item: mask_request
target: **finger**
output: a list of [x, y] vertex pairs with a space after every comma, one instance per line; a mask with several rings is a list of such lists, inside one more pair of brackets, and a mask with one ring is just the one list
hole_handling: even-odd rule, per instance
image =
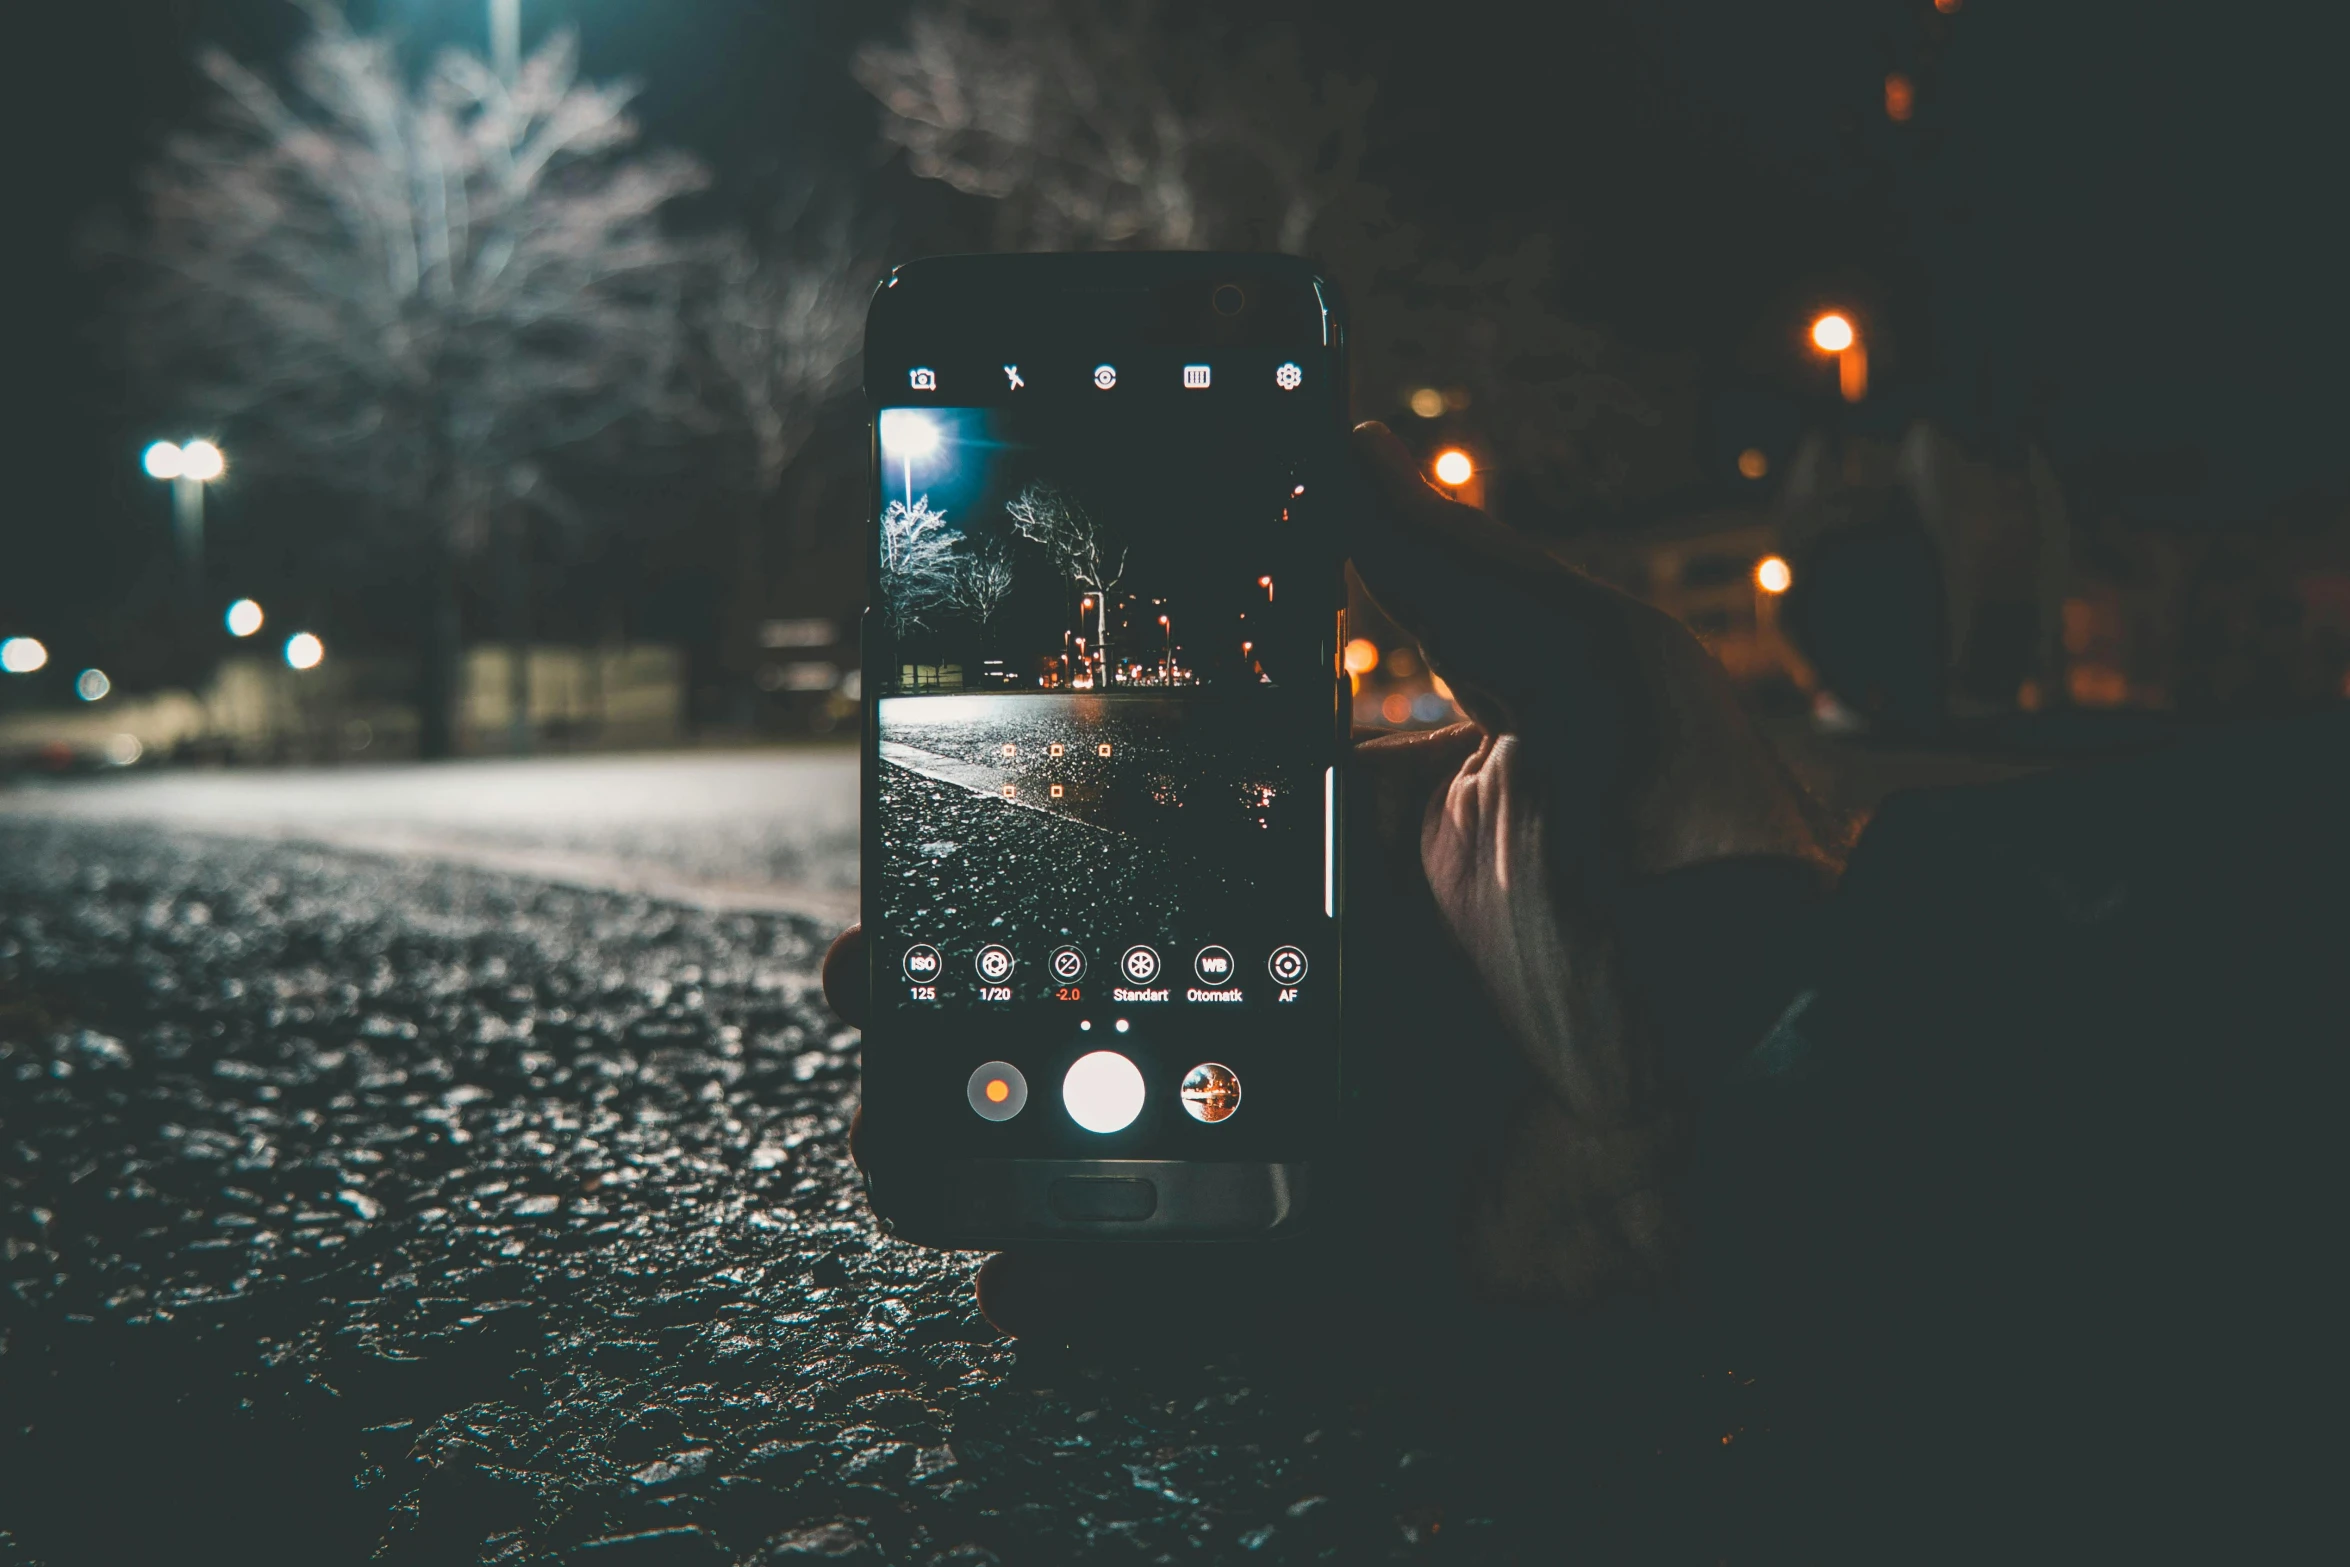
[[851, 926], [833, 940], [822, 962], [822, 986], [827, 1003], [842, 1021], [853, 1027], [862, 1028], [868, 1015], [869, 983], [864, 935], [860, 924]]
[[1462, 722], [1437, 730], [1403, 734], [1369, 731], [1358, 737], [1352, 755], [1354, 798], [1368, 801], [1364, 817], [1385, 858], [1399, 871], [1418, 870], [1421, 826], [1428, 800], [1443, 788], [1480, 744], [1485, 732], [1474, 722]]
[[1358, 575], [1376, 603], [1417, 639], [1466, 712], [1491, 729], [1525, 732], [1562, 691], [1589, 697], [1590, 678], [1620, 672], [1626, 616], [1639, 610], [1633, 601], [1581, 574], [1477, 510], [1441, 494], [1422, 478], [1410, 454], [1382, 424], [1358, 426], [1352, 446], [1376, 502], [1356, 527], [1353, 554]]

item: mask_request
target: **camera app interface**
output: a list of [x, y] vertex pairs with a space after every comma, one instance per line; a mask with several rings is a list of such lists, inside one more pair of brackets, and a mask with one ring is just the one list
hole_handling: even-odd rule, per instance
[[[1199, 365], [1161, 354], [1150, 361], [1000, 368], [985, 406], [957, 406], [944, 371], [909, 366], [906, 403], [879, 411], [878, 628], [877, 707], [880, 966], [875, 981], [883, 1004], [928, 1011], [1059, 1012], [1087, 1029], [1318, 1006], [1317, 963], [1333, 914], [1334, 791], [1331, 651], [1337, 557], [1300, 454], [1331, 417], [1328, 395], [1293, 358]], [[1182, 1104], [1199, 1121], [1230, 1116], [1240, 1088], [1229, 1069], [1209, 1062], [1182, 1086]], [[999, 1119], [1026, 1087], [1008, 1068], [972, 1079], [973, 1108]]]

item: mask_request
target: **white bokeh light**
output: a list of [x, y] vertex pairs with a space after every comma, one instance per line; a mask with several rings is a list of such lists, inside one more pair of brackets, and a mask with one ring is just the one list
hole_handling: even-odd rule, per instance
[[241, 638], [253, 636], [264, 624], [264, 613], [258, 603], [248, 598], [236, 600], [229, 606], [224, 617], [226, 627], [232, 635]]
[[142, 462], [144, 470], [150, 477], [160, 480], [171, 480], [181, 476], [184, 465], [184, 453], [179, 445], [169, 441], [158, 441], [149, 445], [143, 453]]
[[96, 702], [107, 696], [111, 689], [111, 681], [104, 671], [95, 667], [85, 669], [76, 677], [75, 690], [78, 697], [85, 702]]
[[200, 483], [210, 482], [219, 478], [225, 472], [225, 459], [219, 448], [209, 441], [197, 440], [185, 444], [180, 450], [181, 462], [180, 475]]
[[0, 641], [0, 669], [11, 674], [30, 674], [44, 667], [48, 660], [48, 652], [43, 644], [33, 637], [19, 636]]
[[1063, 1086], [1064, 1103], [1072, 1119], [1086, 1130], [1103, 1134], [1118, 1132], [1133, 1123], [1143, 1109], [1146, 1093], [1145, 1081], [1133, 1061], [1114, 1051], [1094, 1051], [1079, 1058], [1066, 1073]]
[[316, 667], [323, 659], [323, 644], [317, 636], [305, 631], [290, 636], [284, 646], [284, 657], [287, 664], [297, 670], [306, 670]]

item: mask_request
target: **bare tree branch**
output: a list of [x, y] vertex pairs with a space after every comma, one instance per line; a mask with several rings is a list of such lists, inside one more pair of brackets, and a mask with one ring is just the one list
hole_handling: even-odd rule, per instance
[[628, 420], [669, 417], [679, 353], [679, 302], [695, 253], [661, 229], [664, 208], [706, 182], [700, 167], [679, 154], [636, 151], [630, 85], [581, 82], [572, 37], [559, 33], [525, 62], [511, 86], [475, 56], [449, 50], [411, 87], [387, 39], [355, 34], [331, 5], [310, 5], [317, 27], [292, 58], [287, 92], [217, 50], [200, 62], [221, 95], [208, 127], [174, 137], [146, 178], [148, 284], [130, 312], [134, 353], [179, 405], [236, 428], [245, 466], [300, 473], [376, 496], [387, 511], [462, 548], [481, 542], [484, 506], [518, 488], [511, 471], [541, 454], [604, 436]]

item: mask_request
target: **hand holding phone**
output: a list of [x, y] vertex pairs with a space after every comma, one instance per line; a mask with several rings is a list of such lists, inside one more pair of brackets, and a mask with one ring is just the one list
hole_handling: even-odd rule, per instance
[[[1527, 863], [1525, 828], [1532, 822], [1546, 844], [1532, 859], [1557, 861], [1551, 842], [1612, 844], [1619, 874], [1640, 878], [1732, 855], [1817, 859], [1823, 850], [1802, 796], [1743, 718], [1706, 653], [1674, 623], [1546, 558], [1425, 485], [1393, 437], [1374, 425], [1356, 433], [1354, 455], [1378, 504], [1353, 541], [1366, 586], [1432, 650], [1447, 680], [1493, 733], [1536, 734], [1539, 766], [1499, 760], [1479, 727], [1373, 740], [1353, 753], [1361, 822], [1402, 884], [1436, 871], [1436, 908], [1470, 952], [1480, 985], [1402, 985], [1385, 969], [1357, 984], [1380, 992], [1380, 1005], [1360, 1010], [1357, 1033], [1513, 1052], [1550, 1091], [1484, 1106], [1491, 1157], [1473, 1180], [1460, 1222], [1467, 1282], [1478, 1294], [1579, 1304], [1670, 1270], [1676, 1240], [1672, 1213], [1656, 1199], [1686, 1143], [1672, 1116], [1656, 1112], [1657, 1067], [1644, 1042], [1589, 1005], [1606, 997], [1607, 936], [1572, 889], [1594, 881], [1571, 867], [1561, 879]], [[983, 1305], [1012, 1331], [1057, 1330], [1118, 1296], [1119, 1316], [1142, 1311], [1179, 1275], [1131, 1264], [1014, 1251], [991, 1261], [982, 1278]], [[1365, 943], [1412, 916], [1410, 890], [1357, 885], [1353, 916]], [[862, 942], [852, 931], [827, 967], [827, 992], [854, 1022]], [[1485, 925], [1498, 919], [1502, 930], [1546, 932], [1512, 958]], [[1599, 800], [1594, 822], [1548, 831], [1577, 800]], [[1451, 1265], [1451, 1244], [1419, 1248]], [[1343, 1193], [1340, 1201], [1377, 1203], [1368, 1191]], [[1559, 699], [1572, 689], [1597, 694], [1573, 705]]]

